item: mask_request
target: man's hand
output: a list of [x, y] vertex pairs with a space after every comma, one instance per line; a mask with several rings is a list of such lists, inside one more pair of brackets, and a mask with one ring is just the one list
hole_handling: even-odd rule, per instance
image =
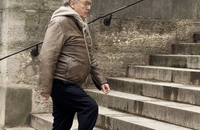
[[51, 94], [47, 94], [42, 92], [39, 94], [43, 97], [43, 101], [47, 101], [49, 99], [50, 95]]
[[108, 84], [107, 83], [102, 85], [101, 84], [101, 88], [104, 93], [107, 94], [110, 92], [110, 88]]

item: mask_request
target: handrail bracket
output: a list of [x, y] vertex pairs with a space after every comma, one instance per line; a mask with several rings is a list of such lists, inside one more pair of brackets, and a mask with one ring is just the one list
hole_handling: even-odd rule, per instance
[[39, 55], [38, 46], [37, 44], [35, 48], [30, 51], [32, 52], [30, 52], [33, 57], [35, 57]]

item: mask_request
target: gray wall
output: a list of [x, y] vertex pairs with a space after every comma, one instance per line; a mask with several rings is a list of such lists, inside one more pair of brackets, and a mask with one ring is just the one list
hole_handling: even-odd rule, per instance
[[[172, 43], [189, 42], [193, 42], [192, 35], [200, 32], [200, 25], [199, 21], [200, 11], [200, 0], [146, 0], [136, 5], [130, 7], [120, 12], [113, 14], [112, 22], [110, 26], [103, 26], [103, 20], [97, 21], [90, 25], [91, 33], [92, 31], [93, 41], [95, 45], [95, 54], [104, 73], [108, 76], [126, 76], [126, 67], [128, 63], [143, 65], [148, 65], [148, 60], [149, 54], [158, 53], [170, 53], [171, 45]], [[111, 0], [107, 1], [103, 0], [97, 0], [93, 2], [93, 6], [89, 16], [89, 21], [97, 17], [119, 8], [126, 5], [131, 4], [137, 0]]]
[[[29, 0], [24, 1], [14, 0], [0, 0], [0, 6], [2, 10], [0, 10], [0, 22], [2, 35], [1, 36], [0, 49], [1, 47], [0, 57], [2, 57], [24, 48], [42, 41], [45, 33], [45, 28], [53, 12], [61, 5], [62, 1], [52, 0], [35, 0], [37, 1]], [[51, 111], [51, 102], [42, 102], [41, 97], [35, 91], [37, 84], [38, 74], [38, 58], [30, 55], [30, 49], [26, 51], [1, 61], [0, 66], [0, 79], [2, 90], [7, 87], [7, 83], [12, 83], [14, 87], [16, 83], [17, 84], [25, 84], [29, 86], [29, 87], [33, 89], [33, 97], [32, 112], [40, 112]], [[3, 121], [5, 116], [5, 107], [0, 110], [0, 125]], [[6, 99], [1, 98], [0, 103], [4, 104]]]
[[[0, 125], [4, 124], [6, 122], [4, 121], [5, 115], [5, 106], [4, 108], [5, 104], [5, 91], [2, 90], [6, 90], [4, 88], [0, 87], [0, 93], [1, 97], [0, 104], [1, 108], [0, 106]], [[2, 44], [1, 39], [2, 37], [1, 36], [2, 32], [1, 34], [2, 26], [2, 15], [3, 1], [1, 0], [0, 3], [0, 55], [1, 57], [2, 48], [1, 50]], [[0, 67], [0, 75], [2, 75], [2, 71]]]
[[[200, 2], [199, 0], [145, 0], [140, 3], [130, 7], [116, 14], [115, 13], [116, 17], [120, 17], [137, 18], [137, 17], [159, 19], [195, 19], [200, 18], [199, 6]], [[117, 0], [119, 1], [113, 0], [95, 0], [93, 3], [93, 8], [92, 6], [91, 14], [95, 15], [104, 14], [121, 7], [135, 2], [140, 0]]]
[[[0, 44], [1, 46], [1, 34], [2, 22], [2, 14], [3, 10], [2, 12], [3, 5], [3, 1], [0, 1]], [[2, 47], [0, 47], [0, 48], [1, 48]]]

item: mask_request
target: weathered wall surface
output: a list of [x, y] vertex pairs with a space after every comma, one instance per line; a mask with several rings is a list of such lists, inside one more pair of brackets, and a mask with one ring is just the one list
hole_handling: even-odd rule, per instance
[[[142, 2], [128, 8], [116, 14], [115, 15], [119, 17], [138, 18], [136, 17], [159, 19], [195, 19], [200, 16], [199, 15], [199, 1], [197, 0], [192, 0], [194, 1], [188, 0], [143, 0]], [[98, 15], [107, 13], [121, 7], [135, 2], [140, 0], [122, 0], [118, 1], [110, 0], [109, 1], [103, 0], [97, 0], [93, 2], [93, 6], [90, 14], [96, 14]]]
[[[130, 7], [120, 12], [113, 14], [113, 18], [110, 26], [103, 26], [103, 20], [97, 21], [90, 26], [93, 38], [95, 54], [104, 73], [108, 76], [126, 76], [126, 66], [130, 63], [142, 65], [148, 65], [148, 58], [149, 54], [156, 53], [170, 53], [171, 43], [189, 42], [193, 42], [192, 35], [193, 37], [193, 33], [200, 33], [200, 24], [199, 20], [200, 12], [200, 2], [197, 0], [189, 1], [191, 0], [144, 0], [144, 1], [136, 5]], [[96, 0], [93, 4], [92, 11], [91, 9], [89, 20], [102, 15], [126, 5], [133, 3], [138, 0], [123, 0], [117, 1], [111, 0], [107, 1], [103, 0]]]
[[[94, 44], [94, 52], [99, 64], [106, 76], [126, 76], [126, 66], [130, 63], [142, 65], [147, 65], [149, 54], [156, 53], [170, 53], [170, 48], [172, 43], [189, 42], [193, 42], [192, 36], [194, 32], [199, 34], [200, 26], [199, 20], [200, 18], [200, 0], [146, 0], [134, 6], [128, 8], [120, 12], [113, 14], [113, 18], [110, 26], [103, 26], [103, 19], [95, 22], [90, 25], [90, 28]], [[61, 4], [63, 0], [28, 0], [24, 1], [16, 0], [0, 0], [0, 31], [1, 29], [0, 38], [0, 53], [1, 57], [28, 46], [39, 42], [43, 40], [46, 25], [48, 22], [52, 14]], [[38, 58], [30, 56], [30, 49], [0, 62], [0, 81], [3, 83], [2, 86], [6, 87], [6, 82], [17, 84], [25, 84], [34, 89], [36, 88], [38, 76]], [[111, 0], [107, 1], [103, 0], [93, 0], [93, 6], [89, 15], [88, 20], [89, 21], [99, 16], [136, 1], [137, 0]], [[35, 91], [33, 91], [33, 100], [32, 112], [44, 112], [51, 111], [51, 103], [41, 101], [41, 97], [37, 95]], [[88, 80], [87, 83], [92, 81]]]
[[0, 46], [1, 44], [1, 34], [2, 22], [2, 13], [3, 3], [4, 2], [0, 1]]
[[[0, 28], [1, 32], [0, 39], [1, 37], [0, 48], [1, 48], [0, 57], [2, 57], [24, 48], [42, 41], [45, 33], [45, 28], [53, 12], [61, 5], [62, 1], [50, 0], [35, 0], [37, 1], [29, 0], [24, 1], [18, 0], [1, 0], [0, 3], [0, 19]], [[38, 74], [37, 76], [38, 70], [38, 58], [30, 56], [30, 49], [21, 53], [4, 60], [0, 61], [0, 70], [1, 76], [0, 74], [1, 87], [7, 90], [7, 83], [12, 83], [14, 87], [16, 83], [17, 84], [25, 84], [29, 87], [33, 89], [32, 104], [32, 112], [38, 112], [51, 111], [51, 102], [42, 102], [41, 98], [35, 91], [37, 84]], [[0, 109], [0, 124], [4, 124], [5, 110], [5, 100], [1, 97], [0, 102], [4, 108]]]
[[[31, 45], [39, 42], [42, 41], [43, 37], [44, 37], [45, 27], [49, 20], [52, 13], [61, 3], [61, 2], [45, 0], [41, 1], [34, 1], [30, 0], [25, 2], [25, 1], [12, 0], [12, 1], [8, 0], [4, 0], [3, 7], [3, 11], [2, 42], [5, 47], [4, 51], [5, 49], [4, 55], [9, 54], [18, 50], [22, 49]], [[7, 63], [10, 64], [6, 67], [8, 67], [7, 79], [8, 77], [9, 82], [19, 83], [21, 82], [29, 84], [35, 83], [34, 79], [37, 79], [35, 78], [37, 71], [37, 65], [36, 67], [37, 58], [32, 58], [30, 54], [30, 50], [25, 52], [24, 52], [10, 58], [8, 58]], [[24, 73], [21, 73], [23, 69]], [[14, 72], [16, 73], [11, 73]]]
[[[3, 92], [4, 88], [0, 88], [0, 90], [3, 90], [1, 91], [0, 92], [1, 98], [0, 102], [0, 106], [2, 107], [1, 107], [0, 108], [0, 125], [4, 124], [6, 122], [4, 121], [5, 115], [5, 107], [4, 107], [2, 106], [6, 106], [5, 105], [5, 92], [4, 90]], [[2, 23], [2, 13], [3, 3], [4, 2], [0, 1], [0, 54], [1, 56], [1, 52], [2, 48], [1, 50], [2, 44], [1, 40], [2, 36], [1, 38]], [[0, 70], [0, 75], [2, 75], [2, 71]], [[0, 68], [1, 69], [1, 66]]]

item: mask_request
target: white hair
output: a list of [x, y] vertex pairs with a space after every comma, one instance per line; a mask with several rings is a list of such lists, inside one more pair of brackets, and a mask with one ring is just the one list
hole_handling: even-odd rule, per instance
[[[65, 6], [69, 6], [70, 5], [70, 1], [72, 0], [63, 0], [63, 5]], [[78, 2], [78, 0], [73, 0], [74, 2]]]

